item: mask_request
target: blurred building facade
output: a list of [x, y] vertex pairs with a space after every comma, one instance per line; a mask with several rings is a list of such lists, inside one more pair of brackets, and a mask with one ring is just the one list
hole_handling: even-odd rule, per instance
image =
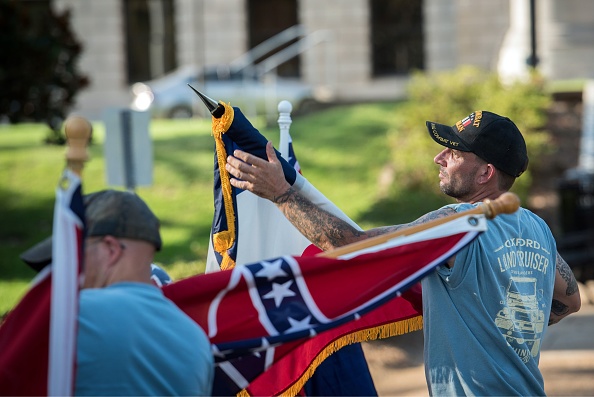
[[192, 64], [203, 66], [233, 63], [258, 44], [293, 26], [299, 25], [301, 34], [283, 45], [288, 61], [277, 65], [264, 55], [255, 61], [270, 73], [299, 78], [314, 86], [329, 100], [343, 102], [404, 98], [409, 77], [414, 70], [435, 71], [452, 69], [466, 63], [498, 72], [503, 78], [510, 79], [525, 76], [530, 62], [537, 61], [539, 70], [550, 80], [594, 78], [594, 3], [590, 0], [268, 0], [104, 0], [98, 1], [48, 0], [56, 10], [70, 9], [73, 28], [84, 47], [79, 69], [91, 78], [91, 85], [78, 96], [76, 112], [92, 118], [99, 117], [103, 108], [130, 105], [130, 84], [159, 77], [179, 67]]

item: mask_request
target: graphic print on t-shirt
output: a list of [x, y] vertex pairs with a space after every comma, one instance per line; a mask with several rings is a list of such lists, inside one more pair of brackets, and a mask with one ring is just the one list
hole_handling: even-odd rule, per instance
[[496, 316], [495, 323], [502, 333], [508, 343], [516, 352], [523, 362], [527, 362], [534, 356], [538, 355], [543, 330], [545, 325], [545, 316], [542, 289], [538, 288], [539, 282], [549, 269], [549, 253], [538, 241], [517, 238], [507, 239], [504, 245], [495, 250], [498, 254], [497, 259], [501, 273], [508, 272], [512, 275], [507, 285], [501, 285], [504, 299], [499, 303], [503, 306]]
[[[541, 336], [544, 326], [544, 311], [539, 308], [538, 299], [536, 285], [536, 278], [524, 277], [512, 277], [506, 290], [504, 306], [498, 313], [495, 322], [502, 332], [508, 342], [524, 362], [530, 361], [531, 357], [537, 354], [539, 349]], [[525, 348], [530, 348], [530, 352]]]

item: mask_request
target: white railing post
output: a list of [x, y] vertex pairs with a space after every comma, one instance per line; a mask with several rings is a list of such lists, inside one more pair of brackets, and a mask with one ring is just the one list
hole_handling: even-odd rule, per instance
[[291, 140], [289, 132], [292, 121], [291, 117], [292, 105], [289, 101], [284, 100], [278, 103], [278, 109], [279, 115], [278, 122], [280, 134], [279, 150], [284, 159], [290, 162], [289, 157], [290, 156], [289, 149], [289, 145]]

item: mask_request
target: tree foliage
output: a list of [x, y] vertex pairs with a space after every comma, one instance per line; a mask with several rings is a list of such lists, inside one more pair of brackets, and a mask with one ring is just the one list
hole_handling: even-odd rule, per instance
[[62, 121], [69, 110], [73, 106], [76, 94], [89, 84], [88, 78], [77, 71], [77, 62], [83, 48], [77, 40], [70, 27], [70, 12], [66, 11], [60, 14], [52, 10], [48, 2], [41, 6], [37, 3], [23, 2], [11, 0], [0, 0], [0, 78], [0, 117], [6, 118], [12, 123], [26, 121], [45, 122], [55, 134], [54, 138], [58, 136]]

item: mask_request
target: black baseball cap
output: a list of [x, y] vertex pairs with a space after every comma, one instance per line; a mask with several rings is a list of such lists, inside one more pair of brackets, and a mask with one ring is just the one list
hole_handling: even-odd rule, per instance
[[[110, 235], [116, 237], [147, 241], [153, 245], [157, 251], [161, 249], [162, 243], [159, 229], [161, 224], [158, 219], [143, 200], [133, 192], [112, 190], [104, 190], [84, 196], [83, 200], [85, 207], [86, 237]], [[50, 263], [52, 259], [52, 235], [38, 243], [21, 254], [20, 258], [37, 272]]]
[[475, 111], [465, 118], [450, 126], [428, 121], [426, 123], [430, 136], [439, 144], [449, 148], [467, 152], [471, 152], [505, 173], [518, 178], [527, 168], [529, 161], [525, 142], [521, 133], [517, 127], [510, 119], [488, 111]]

